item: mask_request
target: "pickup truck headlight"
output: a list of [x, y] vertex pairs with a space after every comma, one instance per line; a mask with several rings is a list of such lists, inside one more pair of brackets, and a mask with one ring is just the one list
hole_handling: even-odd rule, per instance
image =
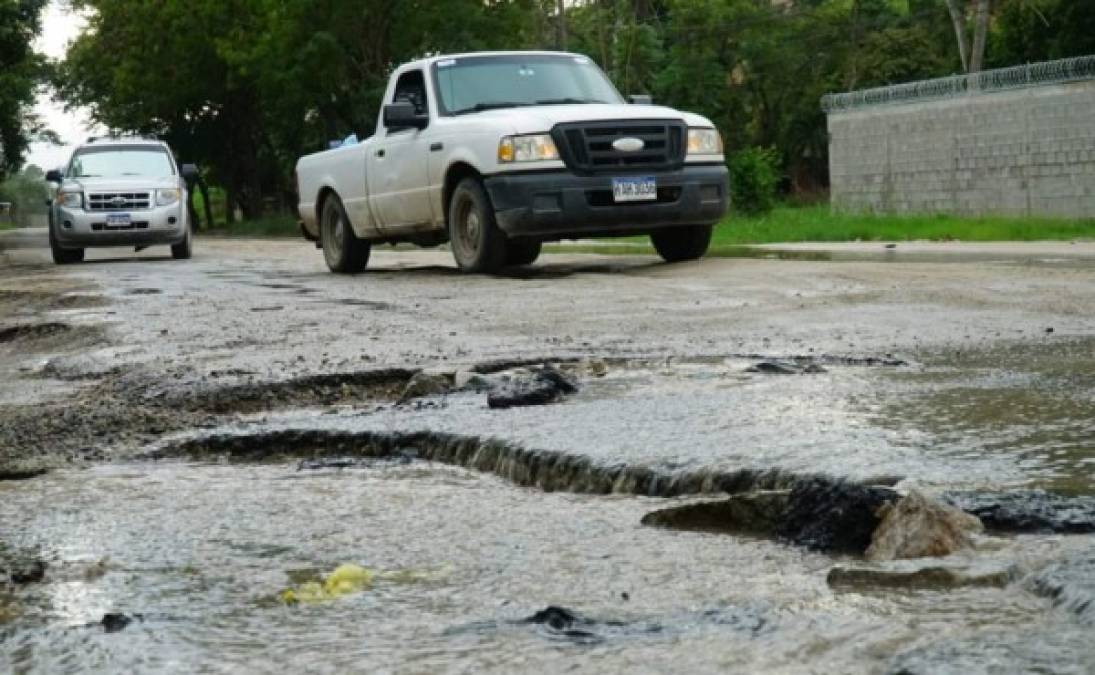
[[62, 206], [68, 208], [78, 208], [82, 207], [82, 193], [78, 191], [60, 191], [56, 194], [55, 201], [59, 206]]
[[723, 145], [721, 137], [717, 130], [713, 128], [689, 128], [688, 133], [688, 155], [723, 155]]
[[176, 188], [169, 189], [160, 189], [156, 191], [156, 204], [159, 206], [167, 206], [177, 202], [180, 198], [180, 190]]
[[498, 147], [498, 161], [503, 163], [559, 160], [559, 154], [551, 137], [547, 134], [533, 134], [529, 135], [510, 136], [502, 138]]

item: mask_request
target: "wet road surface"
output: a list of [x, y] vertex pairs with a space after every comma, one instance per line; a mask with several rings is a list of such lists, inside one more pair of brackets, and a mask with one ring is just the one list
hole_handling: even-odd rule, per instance
[[[1095, 555], [1091, 536], [1027, 535], [999, 539], [971, 555], [1012, 575], [1005, 588], [893, 591], [829, 589], [825, 573], [845, 560], [764, 540], [642, 528], [641, 515], [676, 499], [549, 493], [464, 468], [408, 460], [311, 471], [288, 457], [252, 463], [133, 461], [145, 451], [209, 435], [308, 429], [361, 433], [432, 432], [497, 439], [525, 448], [586, 456], [593, 465], [622, 465], [662, 471], [782, 470], [862, 479], [887, 475], [926, 491], [1043, 488], [1070, 495], [1095, 495], [1095, 246], [1088, 244], [975, 247], [971, 251], [837, 252], [824, 261], [772, 254], [668, 266], [649, 256], [551, 255], [498, 279], [457, 274], [447, 253], [376, 250], [368, 272], [352, 278], [328, 274], [317, 251], [300, 241], [201, 239], [192, 262], [171, 261], [159, 251], [91, 251], [87, 265], [54, 268], [32, 234], [0, 235], [0, 460], [9, 465], [69, 466], [30, 480], [1, 482], [0, 542], [41, 550], [58, 576], [0, 602], [0, 667], [48, 672], [88, 669], [166, 670], [181, 662], [212, 670], [316, 667], [321, 670], [579, 670], [696, 671], [988, 672], [1001, 663], [1050, 672], [1090, 672], [1095, 666], [1086, 620], [1029, 591], [1026, 579], [1047, 565]], [[392, 405], [405, 374], [379, 385], [360, 373], [427, 368], [445, 372], [509, 361], [570, 363], [582, 386], [578, 394], [547, 407], [491, 411], [482, 394], [460, 392]], [[285, 607], [275, 599], [304, 570], [329, 571], [342, 562], [421, 573], [319, 606]], [[589, 638], [520, 622], [548, 605], [563, 605], [590, 619]], [[803, 375], [748, 373], [752, 363], [790, 357], [821, 364], [825, 372]], [[142, 615], [120, 640], [92, 626], [108, 611]]]

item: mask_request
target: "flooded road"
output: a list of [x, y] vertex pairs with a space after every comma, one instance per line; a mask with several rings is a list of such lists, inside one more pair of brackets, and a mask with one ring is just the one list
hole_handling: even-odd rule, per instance
[[[644, 529], [638, 521], [654, 500], [634, 497], [593, 497], [515, 488], [491, 476], [441, 466], [391, 465], [320, 473], [297, 470], [295, 463], [251, 466], [167, 463], [105, 466], [79, 472], [65, 471], [3, 490], [2, 522], [22, 524], [15, 541], [40, 543], [60, 558], [59, 579], [24, 597], [21, 619], [0, 629], [0, 663], [15, 671], [138, 670], [370, 671], [395, 667], [406, 672], [552, 670], [663, 672], [796, 669], [837, 672], [890, 672], [907, 662], [928, 666], [919, 672], [944, 672], [959, 662], [982, 667], [1002, 659], [1022, 670], [1042, 666], [1057, 672], [1089, 672], [1095, 661], [1086, 637], [1091, 629], [1018, 587], [940, 591], [834, 592], [825, 585], [826, 572], [839, 560], [769, 541]], [[378, 570], [410, 570], [409, 580], [378, 581], [364, 592], [313, 605], [284, 606], [276, 596], [309, 570], [329, 571], [346, 561]], [[1007, 564], [1035, 566], [1080, 543], [1074, 539], [1025, 536], [981, 557]], [[572, 636], [521, 620], [550, 605], [562, 605], [594, 620], [586, 636]], [[142, 615], [121, 635], [104, 633], [98, 621], [107, 611]], [[103, 575], [87, 581], [76, 564], [101, 562]]]
[[[650, 511], [822, 475], [931, 494], [1048, 494], [1079, 501], [1095, 495], [1095, 256], [1036, 253], [1037, 265], [991, 252], [967, 262], [737, 259], [665, 267], [642, 256], [547, 256], [543, 264], [500, 279], [457, 276], [433, 253], [379, 252], [376, 270], [353, 279], [327, 275], [314, 251], [299, 243], [211, 241], [190, 265], [116, 252], [95, 252], [103, 261], [61, 270], [44, 264], [35, 248], [0, 250], [0, 477], [0, 504], [0, 545], [47, 562], [42, 581], [0, 589], [0, 672], [130, 671], [547, 672], [1093, 672], [1095, 652], [1088, 637], [1095, 619], [1095, 535], [988, 531], [973, 548], [938, 560], [866, 564], [861, 556], [817, 552], [768, 537], [679, 531], [641, 525]], [[485, 391], [450, 386], [408, 397], [409, 378], [424, 369], [445, 382], [525, 372], [549, 361], [578, 382], [579, 391], [547, 406], [492, 409]], [[368, 569], [371, 583], [313, 602], [286, 603], [284, 591], [323, 587], [345, 563]], [[902, 574], [927, 564], [948, 569], [945, 583]]]

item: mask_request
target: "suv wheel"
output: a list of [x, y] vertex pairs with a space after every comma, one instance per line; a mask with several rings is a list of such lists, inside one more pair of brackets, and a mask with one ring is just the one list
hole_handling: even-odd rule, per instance
[[465, 178], [455, 188], [449, 205], [448, 222], [450, 242], [454, 258], [460, 269], [466, 272], [477, 272], [494, 273], [507, 263], [507, 242], [505, 236], [497, 226], [492, 206], [480, 181], [476, 178]]
[[53, 260], [57, 264], [72, 264], [81, 262], [84, 258], [84, 248], [75, 248], [69, 249], [61, 247], [55, 236], [52, 225], [49, 229], [49, 241]]
[[171, 251], [173, 259], [190, 259], [192, 256], [192, 239], [193, 235], [190, 227], [188, 225], [184, 240], [177, 244], [171, 245]]
[[332, 195], [325, 200], [322, 208], [320, 226], [320, 239], [326, 263], [330, 270], [335, 273], [354, 274], [364, 270], [370, 257], [371, 245], [368, 241], [360, 239], [354, 233], [340, 201], [336, 196]]
[[651, 240], [654, 247], [661, 257], [667, 262], [677, 262], [698, 259], [705, 254], [709, 246], [713, 230], [713, 226], [683, 226], [657, 232], [651, 234]]

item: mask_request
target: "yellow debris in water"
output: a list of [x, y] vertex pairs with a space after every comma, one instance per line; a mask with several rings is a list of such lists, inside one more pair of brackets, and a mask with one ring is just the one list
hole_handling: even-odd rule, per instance
[[288, 589], [279, 594], [281, 601], [287, 604], [308, 603], [321, 602], [364, 590], [371, 586], [374, 576], [370, 570], [355, 564], [347, 563], [339, 566], [326, 577], [322, 583], [315, 581], [304, 582], [297, 587]]
[[354, 564], [347, 563], [336, 568], [324, 581], [324, 591], [332, 596], [343, 595], [365, 589], [372, 584], [373, 573], [365, 568]]

